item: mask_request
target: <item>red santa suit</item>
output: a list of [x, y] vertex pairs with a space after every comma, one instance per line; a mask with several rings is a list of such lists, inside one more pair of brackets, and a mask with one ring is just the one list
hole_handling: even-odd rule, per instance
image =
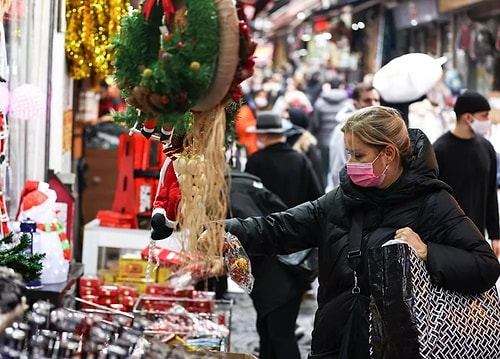
[[174, 166], [175, 157], [172, 155], [180, 150], [171, 151], [168, 147], [166, 150], [167, 156], [160, 172], [160, 177], [156, 195], [153, 204], [153, 208], [151, 220], [152, 232], [151, 236], [155, 241], [169, 237], [172, 233], [176, 223], [178, 206], [181, 198], [181, 192]]

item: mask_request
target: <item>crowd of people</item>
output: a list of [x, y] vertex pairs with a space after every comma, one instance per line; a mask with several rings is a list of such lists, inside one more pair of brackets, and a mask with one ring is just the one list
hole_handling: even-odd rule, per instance
[[[468, 90], [455, 96], [440, 82], [428, 93], [405, 105], [405, 109], [385, 103], [369, 76], [357, 84], [347, 84], [340, 75], [315, 72], [306, 78], [278, 72], [266, 77], [258, 73], [244, 83], [245, 101], [236, 119], [237, 139], [246, 156], [233, 171], [234, 187], [231, 193], [232, 218], [226, 221], [226, 229], [239, 238], [255, 264], [255, 289], [252, 297], [257, 313], [257, 329], [260, 339], [260, 359], [300, 358], [293, 332], [302, 296], [309, 286], [294, 279], [275, 255], [289, 253], [313, 247], [319, 247], [318, 308], [314, 321], [310, 358], [334, 359], [343, 358], [369, 358], [368, 309], [369, 296], [368, 273], [363, 269], [354, 272], [349, 269], [347, 255], [352, 216], [361, 211], [363, 222], [360, 268], [367, 267], [366, 251], [394, 238], [406, 241], [426, 264], [432, 280], [443, 287], [464, 293], [480, 293], [492, 287], [500, 274], [500, 236], [497, 191], [497, 155], [487, 136], [491, 131], [490, 104], [482, 94]], [[278, 290], [272, 283], [279, 277], [283, 287]], [[246, 176], [248, 191], [242, 189], [242, 176]], [[353, 296], [353, 285], [359, 289]]]

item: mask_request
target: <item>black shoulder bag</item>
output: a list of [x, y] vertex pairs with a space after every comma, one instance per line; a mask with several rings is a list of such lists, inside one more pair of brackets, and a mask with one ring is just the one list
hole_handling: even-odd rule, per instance
[[346, 324], [339, 354], [339, 359], [348, 359], [369, 358], [369, 298], [360, 294], [360, 288], [358, 284], [358, 267], [361, 261], [362, 222], [363, 219], [362, 212], [358, 211], [351, 216], [351, 225], [349, 237], [349, 245], [347, 257], [348, 263], [353, 271], [354, 283], [352, 290], [353, 299], [349, 309], [349, 316]]

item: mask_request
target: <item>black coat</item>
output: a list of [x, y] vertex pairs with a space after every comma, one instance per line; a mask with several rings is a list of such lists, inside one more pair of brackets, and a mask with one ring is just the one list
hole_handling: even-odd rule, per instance
[[[292, 298], [302, 295], [305, 289], [305, 284], [298, 281], [285, 265], [278, 260], [276, 256], [261, 256], [249, 256], [251, 264], [252, 273], [255, 279], [253, 289], [250, 294], [256, 310], [260, 316], [264, 316], [268, 313], [287, 302]], [[245, 218], [249, 216], [259, 216], [286, 209], [287, 207], [276, 195], [264, 187], [260, 179], [256, 176], [233, 169], [231, 173], [231, 180], [230, 203], [231, 217]]]
[[324, 193], [321, 185], [309, 160], [304, 154], [294, 150], [288, 143], [276, 143], [260, 150], [251, 155], [248, 159], [246, 166], [245, 171], [259, 177], [268, 189], [277, 195], [288, 207], [292, 207], [307, 201], [316, 199]]
[[[445, 288], [465, 293], [476, 293], [485, 291], [494, 285], [500, 273], [500, 265], [489, 245], [470, 219], [466, 217], [450, 193], [449, 187], [437, 179], [437, 165], [432, 147], [425, 135], [419, 129], [409, 129], [413, 151], [400, 178], [387, 189], [365, 188], [354, 185], [347, 176], [345, 169], [341, 172], [341, 183], [339, 187], [316, 200], [264, 218], [232, 219], [227, 221], [227, 230], [237, 235], [249, 253], [287, 253], [315, 246], [319, 247], [319, 271], [318, 308], [315, 317], [312, 346], [313, 353], [338, 353], [343, 336], [347, 335], [346, 322], [352, 301], [353, 274], [346, 259], [349, 241], [350, 217], [354, 210], [361, 209], [363, 213], [363, 230], [361, 266], [358, 272], [362, 296], [369, 298], [367, 262], [367, 249], [377, 247], [394, 238], [396, 229], [409, 226], [428, 244], [427, 268], [433, 282]], [[348, 356], [351, 359], [369, 359], [368, 335], [356, 337], [362, 353]]]

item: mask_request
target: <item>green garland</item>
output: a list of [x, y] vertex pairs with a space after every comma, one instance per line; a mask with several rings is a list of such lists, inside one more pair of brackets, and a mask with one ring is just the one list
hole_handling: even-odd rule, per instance
[[163, 8], [158, 2], [153, 6], [148, 21], [141, 11], [136, 10], [122, 20], [120, 32], [113, 41], [115, 76], [123, 97], [127, 99], [129, 104], [128, 110], [115, 116], [116, 122], [123, 122], [130, 128], [137, 122], [142, 123], [149, 118], [158, 118], [157, 129], [164, 125], [175, 128], [182, 133], [191, 125], [186, 122], [186, 113], [208, 90], [212, 82], [217, 64], [219, 47], [219, 26], [216, 7], [213, 0], [184, 0], [186, 8], [185, 19], [179, 19], [179, 13], [171, 17], [168, 27], [175, 23], [175, 30], [162, 35], [160, 29], [163, 25]]

